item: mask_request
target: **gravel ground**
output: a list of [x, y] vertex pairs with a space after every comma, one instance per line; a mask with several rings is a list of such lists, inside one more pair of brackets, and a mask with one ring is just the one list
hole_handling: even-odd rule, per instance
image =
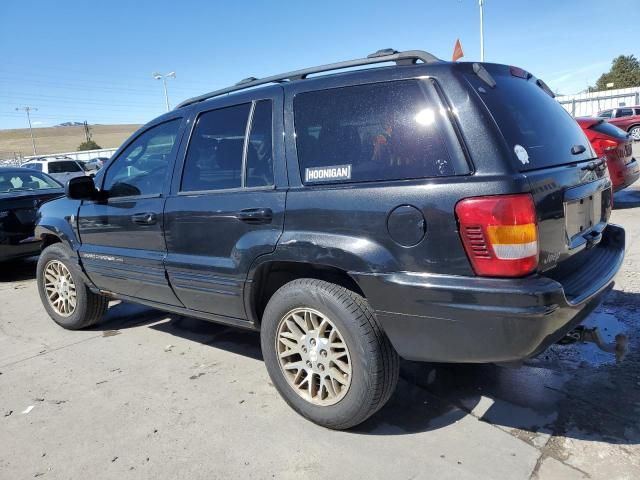
[[126, 304], [114, 304], [103, 323], [90, 331], [70, 332], [54, 326], [40, 305], [34, 279], [35, 261], [29, 260], [0, 266], [0, 479], [205, 478], [309, 478], [566, 479], [640, 479], [640, 188], [619, 193], [612, 221], [627, 228], [627, 257], [615, 288], [588, 322], [599, 327], [608, 341], [621, 331], [629, 337], [630, 354], [621, 362], [589, 345], [555, 346], [519, 369], [490, 366], [439, 366], [405, 363], [399, 388], [385, 409], [352, 432], [334, 432], [319, 428], [296, 415], [283, 403], [270, 383], [260, 356], [259, 335]]

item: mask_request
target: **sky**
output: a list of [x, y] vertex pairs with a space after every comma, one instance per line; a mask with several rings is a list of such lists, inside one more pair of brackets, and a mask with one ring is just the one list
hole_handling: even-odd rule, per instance
[[[461, 41], [466, 61], [477, 61], [480, 57], [478, 0], [358, 1], [340, 0], [296, 1], [82, 0], [0, 0], [0, 129], [27, 127], [25, 114], [15, 107], [32, 106], [39, 110], [31, 112], [34, 126], [52, 126], [63, 122], [87, 120], [90, 124], [145, 123], [166, 110], [161, 82], [153, 78], [152, 73], [176, 71], [176, 78], [167, 80], [171, 106], [189, 97], [230, 85], [249, 76], [261, 77], [304, 67], [362, 57], [381, 48], [426, 50], [449, 61], [457, 38]], [[621, 22], [618, 18], [634, 4], [640, 7], [640, 0], [485, 0], [485, 61], [517, 65], [544, 79], [555, 92], [569, 95], [583, 90], [609, 68], [614, 57], [621, 54], [640, 55], [635, 22]], [[603, 19], [615, 24], [615, 29], [604, 28]], [[600, 35], [600, 31], [615, 31], [615, 35]]]

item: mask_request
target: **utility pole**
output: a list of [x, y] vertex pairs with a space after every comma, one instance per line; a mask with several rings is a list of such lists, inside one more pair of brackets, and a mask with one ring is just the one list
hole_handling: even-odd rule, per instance
[[164, 74], [165, 75], [158, 73], [153, 73], [153, 77], [157, 80], [162, 80], [163, 83], [165, 99], [167, 112], [170, 111], [170, 107], [167, 89], [166, 79], [169, 78], [176, 78], [176, 75], [174, 71]]
[[34, 156], [35, 155], [37, 155], [36, 145], [35, 143], [30, 116], [30, 112], [33, 111], [37, 111], [38, 109], [33, 107], [27, 106], [23, 107], [19, 107], [15, 108], [16, 112], [21, 110], [25, 111], [27, 116], [30, 133], [33, 149]]
[[484, 27], [483, 14], [484, 0], [479, 0], [480, 18], [480, 56], [481, 62], [484, 62]]
[[88, 123], [85, 119], [84, 124], [84, 130], [85, 134], [86, 142], [88, 142], [91, 140], [92, 136]]

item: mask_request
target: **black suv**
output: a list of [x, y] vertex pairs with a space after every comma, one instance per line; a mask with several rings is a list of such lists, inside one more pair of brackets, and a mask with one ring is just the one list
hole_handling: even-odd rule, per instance
[[354, 426], [378, 411], [392, 395], [398, 378], [399, 357], [415, 361], [512, 363], [538, 354], [586, 318], [610, 287], [624, 257], [624, 229], [608, 224], [612, 203], [611, 184], [605, 164], [597, 158], [578, 125], [555, 100], [547, 85], [520, 68], [493, 64], [444, 62], [426, 52], [382, 50], [362, 59], [321, 66], [261, 79], [248, 78], [234, 86], [185, 101], [174, 110], [145, 125], [127, 141], [96, 176], [69, 180], [66, 197], [41, 206], [36, 232], [45, 246], [37, 266], [41, 300], [52, 319], [65, 328], [80, 329], [96, 323], [106, 311], [108, 299], [116, 298], [208, 320], [260, 331], [264, 361], [276, 388], [293, 409], [317, 423], [337, 430]]

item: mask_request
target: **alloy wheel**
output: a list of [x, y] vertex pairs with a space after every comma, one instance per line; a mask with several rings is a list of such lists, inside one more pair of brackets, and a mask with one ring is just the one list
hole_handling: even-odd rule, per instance
[[335, 324], [323, 314], [311, 308], [298, 308], [289, 312], [280, 320], [276, 337], [276, 349], [281, 369], [288, 383], [300, 397], [315, 405], [328, 406], [337, 403], [346, 395], [352, 380], [352, 366], [348, 348]]
[[61, 262], [57, 260], [52, 260], [46, 264], [44, 271], [44, 289], [49, 303], [56, 313], [64, 317], [68, 317], [74, 313], [77, 302], [77, 296], [76, 287], [70, 272], [68, 268]]

